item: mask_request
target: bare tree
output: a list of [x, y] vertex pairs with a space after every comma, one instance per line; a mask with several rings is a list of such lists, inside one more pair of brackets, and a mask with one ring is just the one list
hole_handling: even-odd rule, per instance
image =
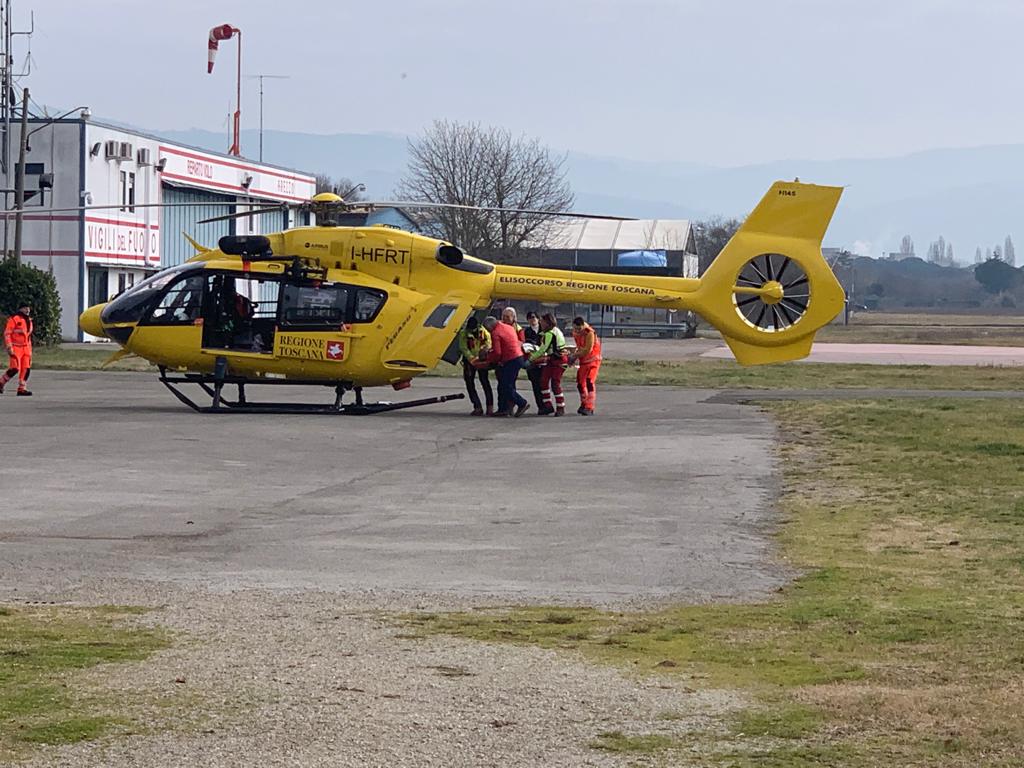
[[318, 174], [315, 176], [316, 182], [316, 193], [327, 192], [332, 192], [343, 196], [347, 201], [353, 202], [367, 199], [364, 192], [360, 190], [356, 190], [357, 184], [347, 177], [340, 177], [334, 178], [326, 174]]
[[[409, 142], [410, 162], [396, 192], [399, 197], [417, 201], [563, 212], [571, 210], [574, 200], [566, 175], [565, 156], [556, 156], [536, 139], [513, 136], [508, 130], [482, 127], [478, 124], [437, 121], [420, 138]], [[507, 212], [492, 213], [440, 209], [431, 213], [428, 225], [432, 233], [478, 255], [490, 258], [516, 257], [525, 246], [542, 247], [552, 225], [552, 217]]]
[[930, 243], [927, 255], [927, 261], [941, 266], [945, 265], [946, 255], [946, 242], [941, 234], [937, 241]]
[[699, 259], [699, 273], [703, 274], [743, 223], [738, 218], [727, 218], [716, 215], [704, 220], [696, 222], [694, 228]]
[[910, 235], [906, 235], [902, 238], [899, 253], [906, 256], [913, 256], [915, 252], [914, 249], [914, 244]]
[[1011, 237], [1007, 234], [1004, 245], [1003, 257], [1004, 261], [1012, 267], [1016, 267], [1015, 249]]

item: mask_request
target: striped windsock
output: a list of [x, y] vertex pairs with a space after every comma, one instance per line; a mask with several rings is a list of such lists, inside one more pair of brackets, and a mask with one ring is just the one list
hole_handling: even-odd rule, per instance
[[231, 39], [239, 30], [227, 24], [223, 24], [210, 30], [208, 44], [208, 73], [212, 73], [219, 43], [219, 41]]

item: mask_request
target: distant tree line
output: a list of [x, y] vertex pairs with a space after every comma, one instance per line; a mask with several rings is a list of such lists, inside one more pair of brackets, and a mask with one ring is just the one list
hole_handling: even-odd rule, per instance
[[[981, 246], [976, 247], [974, 258], [974, 264], [980, 264], [992, 259], [1000, 260], [1012, 267], [1016, 267], [1016, 261], [1015, 250], [1011, 236], [1007, 235], [1003, 243], [987, 248], [983, 254]], [[940, 266], [957, 266], [952, 245], [940, 235], [938, 239], [930, 243], [927, 252], [927, 261]], [[901, 239], [900, 249], [896, 254], [890, 254], [890, 258], [894, 257], [900, 259], [915, 256], [913, 239], [908, 234]]]

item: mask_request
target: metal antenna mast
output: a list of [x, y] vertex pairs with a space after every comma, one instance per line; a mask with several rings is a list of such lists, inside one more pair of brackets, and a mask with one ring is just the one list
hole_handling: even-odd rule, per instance
[[264, 90], [263, 83], [264, 79], [290, 79], [290, 76], [286, 76], [273, 74], [258, 74], [256, 75], [248, 75], [245, 79], [257, 79], [259, 83], [259, 161], [263, 162], [263, 100]]

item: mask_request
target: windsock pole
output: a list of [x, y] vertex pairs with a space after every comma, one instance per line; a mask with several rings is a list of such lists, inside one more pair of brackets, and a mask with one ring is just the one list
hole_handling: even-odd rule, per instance
[[230, 155], [241, 156], [240, 147], [240, 119], [241, 97], [241, 76], [242, 34], [240, 29], [237, 30], [238, 42], [238, 52], [236, 80], [236, 110], [233, 117], [233, 142], [229, 152]]
[[227, 153], [240, 157], [240, 113], [241, 91], [241, 30], [225, 24], [211, 29], [208, 40], [208, 73], [212, 73], [220, 40], [230, 40], [233, 36], [238, 36], [238, 67], [236, 75], [236, 109], [233, 116], [232, 144]]

